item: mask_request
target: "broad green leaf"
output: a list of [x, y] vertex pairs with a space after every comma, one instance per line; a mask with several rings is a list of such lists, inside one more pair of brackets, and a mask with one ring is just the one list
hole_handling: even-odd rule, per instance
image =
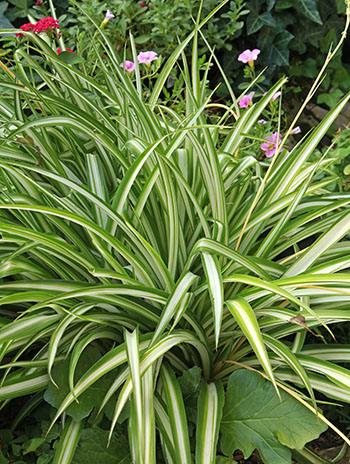
[[131, 460], [126, 430], [122, 427], [118, 426], [112, 436], [109, 447], [107, 447], [108, 431], [102, 429], [94, 425], [92, 428], [85, 429], [82, 434], [82, 436], [71, 464], [115, 464], [117, 456], [118, 460], [118, 464], [130, 464]]
[[181, 389], [185, 405], [187, 417], [189, 422], [196, 424], [197, 420], [198, 402], [199, 392], [202, 379], [202, 375], [201, 370], [198, 366], [194, 366], [183, 373], [178, 379], [179, 384]]
[[67, 315], [58, 325], [54, 331], [50, 339], [48, 354], [48, 360], [47, 364], [48, 368], [48, 373], [50, 376], [51, 372], [59, 345], [59, 343], [64, 333], [68, 326], [76, 320], [76, 315], [82, 315], [93, 307], [92, 305], [78, 305], [76, 308], [72, 309], [71, 315]]
[[23, 443], [23, 453], [24, 455], [29, 453], [34, 452], [45, 442], [45, 438], [33, 438]]
[[277, 396], [273, 387], [269, 382], [265, 381], [259, 373], [240, 369], [229, 376], [221, 428], [222, 437], [221, 447], [225, 455], [232, 455], [236, 448], [242, 450], [247, 459], [257, 447], [264, 464], [291, 464], [291, 453], [289, 448], [302, 449], [307, 442], [318, 437], [326, 428], [325, 424], [317, 419], [317, 416], [295, 399], [281, 390], [281, 401]]
[[330, 92], [320, 94], [317, 98], [317, 103], [320, 104], [324, 103], [325, 104], [330, 108], [332, 109], [336, 104], [339, 99], [344, 95], [343, 91], [339, 89], [336, 89]]
[[85, 61], [84, 58], [81, 57], [75, 53], [68, 51], [62, 51], [59, 55], [59, 59], [63, 61], [64, 63], [69, 64], [77, 64], [82, 63]]
[[[93, 385], [79, 397], [79, 402], [75, 402], [67, 408], [67, 414], [77, 421], [79, 421], [88, 416], [94, 407], [98, 407], [110, 385], [111, 381], [113, 377], [109, 376], [105, 376]], [[51, 374], [54, 381], [58, 388], [51, 382], [46, 391], [44, 397], [47, 402], [54, 407], [58, 408], [63, 400], [70, 391], [69, 384], [69, 369], [70, 361], [69, 357], [66, 361], [57, 363], [53, 368]], [[95, 347], [87, 347], [80, 357], [76, 369], [76, 378], [79, 379], [94, 363], [100, 359], [100, 355]]]

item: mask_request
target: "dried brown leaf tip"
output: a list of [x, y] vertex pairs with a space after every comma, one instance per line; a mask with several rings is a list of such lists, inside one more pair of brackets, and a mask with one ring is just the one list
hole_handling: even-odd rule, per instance
[[300, 313], [298, 315], [293, 317], [289, 319], [289, 322], [292, 323], [302, 326], [306, 330], [312, 334], [317, 337], [322, 337], [323, 339], [322, 335], [317, 334], [314, 332], [307, 326], [305, 317]]

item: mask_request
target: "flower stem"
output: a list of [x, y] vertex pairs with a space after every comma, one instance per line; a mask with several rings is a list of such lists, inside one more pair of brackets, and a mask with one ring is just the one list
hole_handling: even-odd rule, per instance
[[325, 70], [330, 62], [338, 51], [345, 39], [350, 23], [350, 0], [347, 0], [346, 19], [346, 23], [340, 39], [337, 45], [333, 51], [329, 51], [325, 61], [320, 71], [308, 93], [304, 101], [292, 122], [289, 129], [282, 140], [280, 145], [277, 143], [275, 156], [272, 159], [269, 167], [262, 181], [247, 215], [235, 248], [236, 252], [238, 250], [249, 221], [254, 209], [261, 195], [276, 159], [281, 149], [284, 145], [291, 131], [296, 124], [300, 116], [311, 99], [320, 81]]

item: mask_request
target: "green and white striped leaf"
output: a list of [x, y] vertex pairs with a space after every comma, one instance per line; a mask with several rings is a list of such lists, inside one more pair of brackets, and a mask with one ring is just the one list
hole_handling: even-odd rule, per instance
[[189, 438], [186, 412], [180, 386], [172, 370], [163, 362], [161, 369], [161, 375], [166, 401], [167, 412], [168, 412], [174, 443], [174, 449], [177, 461], [186, 464], [191, 464], [191, 456]]
[[68, 419], [64, 426], [63, 433], [60, 439], [56, 448], [55, 455], [53, 460], [53, 464], [69, 464], [72, 462], [84, 425], [84, 421], [75, 421], [72, 419]]
[[196, 464], [210, 464], [214, 463], [216, 459], [218, 438], [223, 408], [225, 399], [223, 386], [220, 381], [209, 383], [203, 381], [200, 388], [200, 392], [198, 402], [198, 410], [196, 436]]
[[278, 389], [273, 372], [264, 343], [262, 335], [260, 330], [259, 325], [253, 310], [249, 304], [244, 298], [239, 297], [235, 299], [226, 301], [226, 305], [238, 324], [250, 344], [266, 373], [273, 384], [278, 393]]
[[208, 284], [209, 292], [211, 300], [212, 306], [212, 310], [214, 322], [215, 330], [215, 345], [217, 350], [219, 342], [223, 311], [223, 286], [221, 274], [218, 259], [207, 253], [202, 253], [202, 260]]

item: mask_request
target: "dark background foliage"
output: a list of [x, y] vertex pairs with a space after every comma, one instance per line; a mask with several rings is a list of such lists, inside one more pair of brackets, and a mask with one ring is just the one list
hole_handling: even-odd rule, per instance
[[[203, 30], [206, 39], [214, 49], [232, 85], [237, 89], [242, 82], [242, 63], [237, 61], [238, 54], [246, 48], [261, 48], [258, 64], [260, 69], [267, 66], [263, 86], [267, 88], [272, 82], [285, 73], [290, 77], [289, 88], [295, 93], [303, 92], [303, 88], [308, 88], [310, 80], [315, 78], [331, 45], [336, 43], [345, 24], [345, 0], [232, 0], [225, 5]], [[71, 5], [68, 0], [53, 0], [69, 47], [79, 47], [82, 53], [90, 48], [91, 28], [88, 18], [83, 15], [80, 7], [98, 23], [103, 20], [106, 10], [110, 9], [117, 17], [107, 25], [105, 31], [118, 50], [128, 53], [129, 31], [134, 35], [137, 46], [141, 49], [154, 49], [164, 57], [169, 56], [176, 46], [193, 28], [193, 22], [199, 11], [200, 0], [162, 0], [142, 2], [129, 0], [119, 0], [78, 2], [79, 7]], [[340, 51], [330, 67], [319, 92], [318, 103], [326, 107], [332, 107], [350, 85], [350, 58]], [[26, 22], [28, 13], [36, 19], [47, 14], [48, 1], [43, 0], [43, 7], [35, 6], [34, 0], [11, 0], [0, 2], [0, 27], [9, 27], [10, 23], [17, 27]], [[220, 0], [205, 0], [203, 7], [202, 16], [206, 15], [219, 4]], [[220, 75], [214, 66], [211, 79], [214, 86], [220, 79]], [[208, 54], [207, 48], [202, 40], [200, 52]], [[350, 43], [348, 38], [344, 48]], [[225, 94], [224, 86], [220, 93]]]

